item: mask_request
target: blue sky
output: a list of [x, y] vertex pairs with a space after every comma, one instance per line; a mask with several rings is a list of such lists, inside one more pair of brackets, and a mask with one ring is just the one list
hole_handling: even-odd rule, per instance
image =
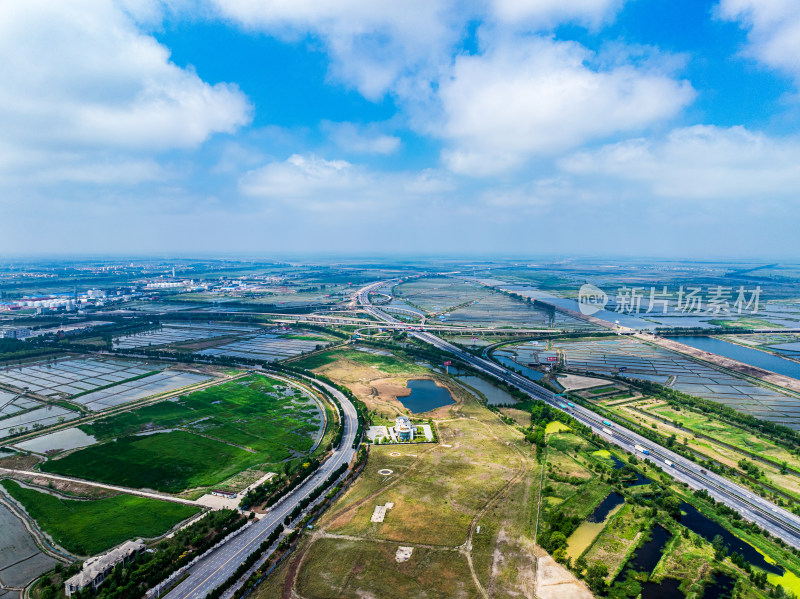
[[5, 254], [56, 253], [400, 253], [659, 255], [678, 258], [755, 257], [797, 258], [800, 215], [800, 7], [792, 0], [520, 0], [463, 1], [299, 0], [78, 0], [68, 3], [35, 0], [0, 5], [0, 52], [5, 82], [0, 98], [0, 249]]

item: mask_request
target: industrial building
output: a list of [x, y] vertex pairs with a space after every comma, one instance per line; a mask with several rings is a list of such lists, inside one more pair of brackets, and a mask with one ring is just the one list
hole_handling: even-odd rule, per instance
[[92, 557], [85, 562], [81, 571], [65, 581], [65, 594], [69, 597], [83, 589], [90, 587], [94, 589], [98, 588], [111, 573], [117, 564], [131, 561], [138, 555], [145, 551], [146, 547], [141, 538], [134, 541], [128, 541], [116, 548], [104, 554]]

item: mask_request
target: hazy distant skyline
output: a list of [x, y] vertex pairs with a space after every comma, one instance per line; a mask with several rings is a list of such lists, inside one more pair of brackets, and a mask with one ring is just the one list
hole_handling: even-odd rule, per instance
[[0, 54], [4, 79], [0, 99], [0, 247], [3, 254], [110, 253], [398, 254], [541, 255], [548, 254], [798, 258], [800, 200], [800, 5], [790, 0], [496, 0], [488, 2], [341, 0], [78, 1], [69, 3], [33, 0], [0, 4]]

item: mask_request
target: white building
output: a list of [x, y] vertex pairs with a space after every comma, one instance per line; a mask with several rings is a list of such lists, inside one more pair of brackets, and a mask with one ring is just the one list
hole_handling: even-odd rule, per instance
[[140, 538], [134, 541], [128, 541], [116, 548], [104, 554], [92, 557], [85, 562], [81, 572], [71, 577], [65, 581], [65, 594], [69, 597], [74, 593], [89, 587], [95, 589], [101, 585], [118, 563], [130, 561], [145, 550], [146, 546]]
[[405, 416], [400, 416], [396, 418], [395, 426], [395, 430], [398, 440], [403, 441], [412, 441], [414, 434], [414, 428], [409, 418]]

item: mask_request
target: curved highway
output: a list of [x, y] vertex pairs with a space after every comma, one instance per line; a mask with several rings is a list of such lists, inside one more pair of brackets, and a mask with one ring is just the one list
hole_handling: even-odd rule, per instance
[[[617, 446], [668, 471], [673, 477], [694, 489], [704, 489], [717, 501], [735, 510], [745, 519], [755, 523], [777, 538], [796, 548], [800, 548], [800, 517], [782, 508], [721, 476], [705, 470], [699, 465], [615, 423], [607, 426], [600, 415], [582, 406], [569, 406], [560, 397], [530, 380], [491, 361], [471, 354], [429, 333], [409, 331], [409, 334], [442, 350], [453, 354], [476, 369], [511, 384], [532, 397], [546, 402], [554, 407], [567, 411], [572, 417]], [[377, 319], [393, 323], [400, 322], [369, 303], [369, 293], [395, 281], [391, 280], [371, 284], [357, 291], [356, 298], [363, 309]], [[648, 451], [647, 456], [636, 445]]]
[[[189, 569], [187, 577], [167, 594], [170, 599], [201, 599], [231, 576], [247, 557], [257, 549], [294, 508], [343, 464], [349, 463], [353, 459], [355, 452], [353, 448], [358, 423], [356, 409], [346, 396], [336, 389], [320, 381], [315, 381], [331, 395], [335, 396], [342, 408], [340, 414], [344, 429], [340, 444], [311, 477], [273, 506], [270, 511], [241, 533], [228, 541]], [[295, 382], [270, 372], [268, 377], [295, 384]]]

